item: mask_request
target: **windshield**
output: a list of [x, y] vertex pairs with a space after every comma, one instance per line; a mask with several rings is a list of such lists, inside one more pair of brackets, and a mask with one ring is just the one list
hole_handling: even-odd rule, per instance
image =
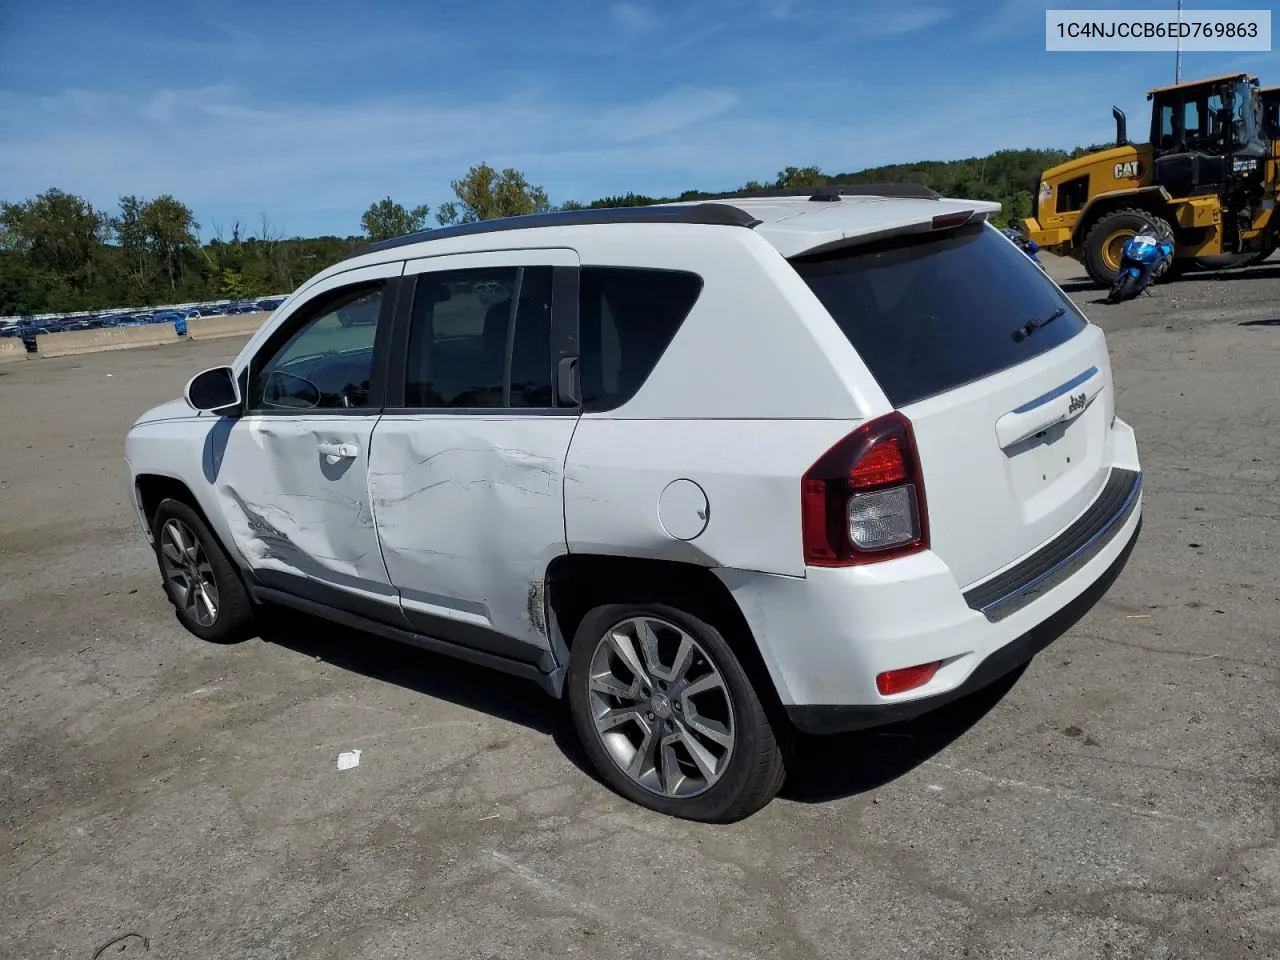
[[1258, 94], [1254, 86], [1244, 79], [1210, 85], [1204, 84], [1166, 91], [1159, 95], [1153, 115], [1152, 139], [1160, 151], [1178, 149], [1197, 149], [1215, 153], [1250, 143], [1258, 136], [1260, 123]]
[[941, 233], [890, 240], [792, 260], [793, 266], [825, 306], [894, 405], [900, 407], [986, 377], [1033, 358], [1069, 340], [1085, 328], [1086, 322], [1071, 302], [1024, 253], [991, 226], [976, 225]]
[[1233, 145], [1246, 144], [1252, 137], [1254, 125], [1251, 90], [1244, 82], [1235, 82], [1189, 95], [1185, 103], [1185, 130], [1188, 143], [1202, 144], [1222, 142]]

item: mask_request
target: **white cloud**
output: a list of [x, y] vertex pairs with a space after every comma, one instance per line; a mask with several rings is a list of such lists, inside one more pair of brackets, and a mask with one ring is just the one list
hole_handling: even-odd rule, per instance
[[[667, 195], [691, 188], [726, 189], [770, 175], [788, 164], [815, 162], [832, 173], [892, 162], [972, 156], [1003, 146], [1072, 145], [1108, 136], [1110, 119], [1087, 83], [1065, 91], [1049, 80], [889, 103], [894, 122], [854, 111], [834, 121], [826, 110], [809, 115], [789, 107], [770, 114], [750, 110], [751, 96], [729, 88], [681, 87], [644, 101], [603, 104], [528, 92], [492, 101], [438, 102], [421, 99], [387, 99], [341, 104], [249, 102], [233, 87], [161, 90], [146, 98], [78, 91], [38, 99], [0, 91], [0, 111], [13, 135], [0, 140], [0, 179], [9, 200], [57, 186], [85, 196], [97, 205], [113, 209], [120, 195], [171, 193], [192, 207], [201, 222], [255, 221], [262, 210], [287, 232], [356, 232], [360, 213], [374, 200], [388, 194], [407, 204], [447, 200], [450, 182], [475, 163], [517, 167], [548, 189], [554, 201], [591, 199], [630, 190]], [[1061, 108], [1046, 113], [1046, 101]]]
[[881, 36], [900, 35], [919, 31], [934, 26], [951, 16], [951, 11], [940, 7], [930, 6], [909, 6], [896, 10], [881, 11], [866, 17], [859, 17], [854, 21], [855, 27], [862, 35]]
[[620, 108], [607, 112], [596, 125], [605, 140], [616, 143], [628, 143], [652, 138], [688, 127], [732, 109], [739, 102], [735, 91], [724, 89], [681, 88], [671, 91], [645, 103]]
[[610, 11], [614, 18], [626, 28], [637, 32], [646, 30], [653, 25], [653, 17], [648, 9], [638, 4], [624, 0], [620, 0], [611, 4]]

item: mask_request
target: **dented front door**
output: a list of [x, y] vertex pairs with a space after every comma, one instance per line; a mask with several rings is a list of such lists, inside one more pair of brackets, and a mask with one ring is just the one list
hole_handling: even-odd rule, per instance
[[552, 667], [543, 591], [547, 564], [566, 551], [563, 504], [564, 464], [577, 421], [577, 409], [557, 400], [556, 373], [565, 350], [556, 347], [576, 296], [577, 255], [569, 249], [543, 249], [410, 261], [405, 270], [405, 286], [416, 273], [413, 308], [402, 350], [392, 351], [403, 368], [389, 376], [387, 407], [374, 432], [370, 460], [370, 489], [385, 563], [407, 619], [420, 633], [547, 670]]
[[367, 486], [370, 444], [383, 402], [384, 376], [374, 356], [384, 353], [402, 262], [351, 271], [323, 282], [292, 310], [255, 354], [246, 373], [246, 412], [223, 429], [218, 445], [214, 483], [236, 543], [259, 585], [396, 625], [405, 625], [381, 555]]

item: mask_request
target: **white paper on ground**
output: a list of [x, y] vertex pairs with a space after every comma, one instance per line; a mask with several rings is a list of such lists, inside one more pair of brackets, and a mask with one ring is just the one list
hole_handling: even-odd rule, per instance
[[338, 755], [337, 766], [340, 771], [354, 768], [359, 766], [361, 750], [356, 750], [343, 752]]

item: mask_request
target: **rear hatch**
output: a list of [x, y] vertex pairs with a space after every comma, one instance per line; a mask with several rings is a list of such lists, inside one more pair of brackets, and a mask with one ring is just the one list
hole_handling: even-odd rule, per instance
[[790, 260], [865, 361], [889, 399], [913, 424], [923, 474], [931, 549], [948, 564], [960, 587], [969, 587], [1028, 555], [1071, 524], [1100, 492], [1109, 474], [1114, 400], [1104, 336], [1028, 258], [992, 226], [974, 222], [958, 228], [891, 238]]

